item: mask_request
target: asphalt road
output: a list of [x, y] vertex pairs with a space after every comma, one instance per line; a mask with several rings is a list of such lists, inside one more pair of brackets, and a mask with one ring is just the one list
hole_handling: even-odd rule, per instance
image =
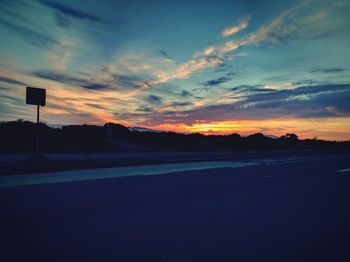
[[180, 172], [163, 175], [125, 177], [49, 184], [8, 187], [0, 188], [0, 261], [189, 261], [350, 261], [350, 171], [337, 172], [350, 167], [350, 156], [345, 154], [333, 155], [301, 161], [285, 161], [239, 168], [223, 168]]

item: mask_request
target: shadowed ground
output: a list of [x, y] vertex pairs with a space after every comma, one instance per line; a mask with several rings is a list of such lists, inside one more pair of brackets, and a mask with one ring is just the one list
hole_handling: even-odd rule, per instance
[[350, 194], [350, 172], [336, 172], [350, 167], [349, 155], [340, 154], [314, 160], [299, 162], [286, 162], [239, 168], [226, 168], [181, 172], [164, 175], [127, 177], [53, 184], [0, 188], [1, 210], [0, 238], [1, 242], [0, 261], [350, 261], [350, 210], [349, 206]]

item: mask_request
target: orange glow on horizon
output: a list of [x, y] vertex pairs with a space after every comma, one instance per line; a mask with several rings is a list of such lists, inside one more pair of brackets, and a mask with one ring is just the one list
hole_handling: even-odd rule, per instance
[[174, 124], [161, 124], [153, 126], [146, 126], [147, 128], [185, 133], [201, 133], [207, 135], [225, 135], [235, 133], [237, 133], [244, 136], [260, 132], [266, 135], [280, 136], [289, 133], [295, 133], [302, 139], [318, 137], [318, 139], [331, 140], [350, 140], [350, 117], [340, 117], [338, 118], [306, 119], [278, 119], [256, 120], [242, 120], [212, 121], [199, 121], [193, 124], [184, 124], [180, 123]]

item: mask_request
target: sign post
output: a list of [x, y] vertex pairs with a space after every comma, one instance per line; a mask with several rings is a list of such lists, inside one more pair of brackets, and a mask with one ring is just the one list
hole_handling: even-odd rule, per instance
[[40, 119], [39, 121], [40, 113], [40, 106], [45, 106], [46, 104], [46, 90], [41, 88], [29, 87], [27, 87], [26, 92], [26, 104], [36, 105], [37, 107], [37, 116], [36, 135], [36, 152], [39, 156], [40, 150], [40, 144], [39, 127]]

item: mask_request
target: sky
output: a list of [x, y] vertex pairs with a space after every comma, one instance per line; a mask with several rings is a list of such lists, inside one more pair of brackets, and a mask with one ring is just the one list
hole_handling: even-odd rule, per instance
[[41, 120], [51, 125], [120, 123], [125, 125], [180, 132], [200, 132], [204, 134], [224, 134], [237, 133], [244, 135], [260, 132], [269, 135], [279, 136], [288, 133], [296, 133], [302, 138], [315, 138], [334, 140], [350, 140], [350, 0], [294, 0], [166, 1], [61, 0], [0, 0], [0, 121], [23, 119], [35, 121], [37, 107], [25, 104], [25, 86], [45, 88], [47, 93], [47, 105], [41, 108]]

